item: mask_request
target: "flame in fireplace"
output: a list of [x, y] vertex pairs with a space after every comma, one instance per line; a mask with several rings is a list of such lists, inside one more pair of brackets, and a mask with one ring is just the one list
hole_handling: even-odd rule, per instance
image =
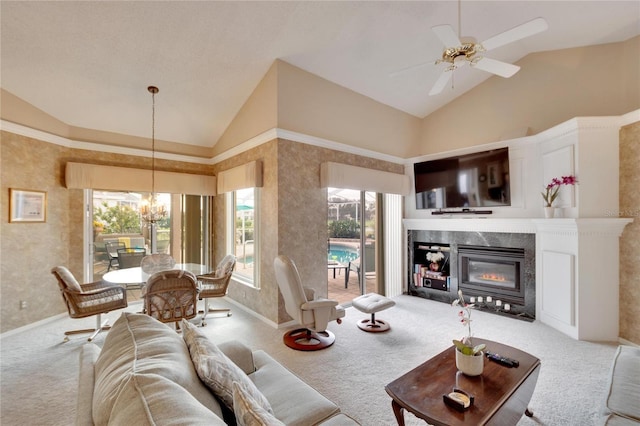
[[488, 281], [502, 282], [506, 282], [507, 278], [503, 275], [499, 274], [487, 273], [481, 274], [481, 278]]

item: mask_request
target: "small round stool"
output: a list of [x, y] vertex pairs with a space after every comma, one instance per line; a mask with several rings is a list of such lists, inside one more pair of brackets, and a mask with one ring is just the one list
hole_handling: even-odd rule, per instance
[[375, 318], [375, 313], [382, 311], [395, 305], [394, 301], [388, 298], [375, 293], [369, 293], [353, 299], [352, 304], [353, 307], [364, 313], [371, 314], [371, 318], [360, 320], [357, 325], [362, 330], [369, 332], [382, 332], [390, 329], [390, 325], [386, 322]]

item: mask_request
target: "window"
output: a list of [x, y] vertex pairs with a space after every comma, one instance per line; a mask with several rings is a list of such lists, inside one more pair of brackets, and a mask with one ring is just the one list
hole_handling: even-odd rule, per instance
[[157, 222], [153, 229], [141, 219], [140, 208], [144, 200], [148, 198], [150, 194], [146, 193], [85, 190], [90, 204], [87, 209], [90, 213], [91, 221], [89, 225], [93, 232], [88, 232], [89, 242], [89, 249], [92, 256], [92, 262], [87, 264], [87, 273], [94, 281], [99, 279], [114, 265], [105, 247], [105, 241], [115, 240], [123, 243], [126, 247], [137, 248], [146, 248], [149, 254], [152, 250], [152, 245], [156, 253], [170, 253], [171, 237], [171, 194], [157, 193], [157, 201], [168, 213], [167, 217]]
[[227, 250], [236, 256], [236, 267], [233, 275], [236, 280], [242, 283], [258, 288], [259, 284], [258, 260], [259, 256], [258, 249], [259, 245], [258, 208], [258, 188], [248, 188], [227, 193]]

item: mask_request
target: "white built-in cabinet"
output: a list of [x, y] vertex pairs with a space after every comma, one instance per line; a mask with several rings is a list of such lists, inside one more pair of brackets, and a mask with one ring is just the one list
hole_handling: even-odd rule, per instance
[[[536, 232], [536, 319], [576, 339], [596, 341], [617, 341], [619, 332], [619, 239], [624, 227], [634, 219], [619, 216], [619, 129], [624, 125], [640, 120], [640, 110], [620, 117], [575, 118], [537, 135], [506, 142], [511, 148], [510, 172], [511, 176], [512, 206], [494, 209], [494, 215], [485, 217], [431, 216], [429, 212], [416, 210], [410, 194], [405, 205], [405, 229], [435, 229], [457, 231]], [[556, 218], [544, 219], [541, 192], [551, 178], [575, 174], [579, 183], [575, 186], [563, 186], [556, 204]], [[475, 147], [479, 151], [485, 147]]]

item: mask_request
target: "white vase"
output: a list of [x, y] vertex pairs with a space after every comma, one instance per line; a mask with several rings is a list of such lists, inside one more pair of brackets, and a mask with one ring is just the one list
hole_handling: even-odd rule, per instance
[[482, 351], [475, 355], [466, 355], [456, 349], [455, 351], [456, 357], [456, 365], [457, 369], [466, 375], [471, 376], [477, 376], [483, 374], [484, 362], [484, 354]]
[[545, 206], [547, 207], [544, 207], [545, 218], [552, 218], [554, 217], [555, 207], [549, 206]]

